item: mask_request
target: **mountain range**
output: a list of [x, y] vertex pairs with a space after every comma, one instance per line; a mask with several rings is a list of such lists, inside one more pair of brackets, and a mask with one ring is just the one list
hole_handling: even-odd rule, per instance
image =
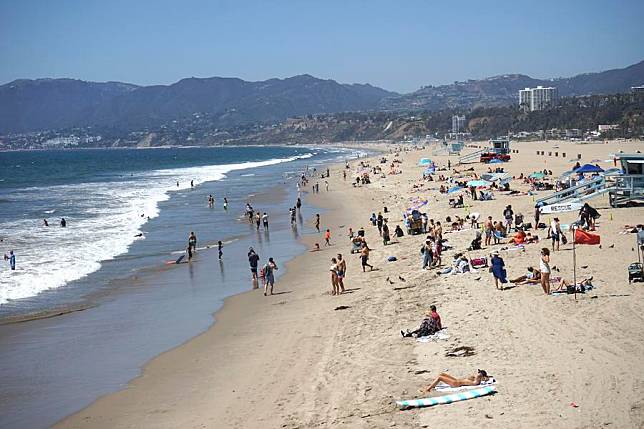
[[98, 83], [71, 79], [21, 79], [0, 86], [0, 134], [15, 133], [76, 127], [95, 127], [119, 130], [147, 130], [157, 128], [169, 122], [197, 115], [206, 115], [214, 127], [223, 128], [255, 123], [275, 123], [291, 117], [313, 114], [359, 111], [398, 110], [438, 110], [446, 108], [469, 109], [481, 106], [495, 106], [516, 103], [519, 89], [541, 85], [558, 87], [561, 96], [571, 96], [628, 92], [630, 87], [644, 84], [644, 61], [625, 68], [578, 75], [573, 77], [542, 80], [519, 74], [511, 74], [438, 86], [428, 86], [408, 94], [399, 94], [367, 84], [344, 84], [307, 75], [255, 82], [246, 81], [236, 78], [187, 78], [170, 85], [140, 86], [117, 82]]

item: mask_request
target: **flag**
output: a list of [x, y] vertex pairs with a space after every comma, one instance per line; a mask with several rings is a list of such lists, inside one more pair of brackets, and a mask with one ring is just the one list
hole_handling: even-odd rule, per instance
[[580, 229], [576, 229], [574, 239], [575, 244], [580, 244], [595, 245], [600, 244], [600, 235], [590, 233], [586, 231]]

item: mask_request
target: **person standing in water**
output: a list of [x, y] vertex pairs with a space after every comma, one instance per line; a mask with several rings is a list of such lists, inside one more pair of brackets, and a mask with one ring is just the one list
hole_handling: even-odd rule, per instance
[[300, 210], [302, 205], [301, 199], [298, 196], [297, 200], [296, 205], [297, 210]]
[[249, 249], [248, 256], [247, 254], [250, 268], [252, 275], [253, 282], [256, 282], [258, 277], [258, 263], [260, 258], [259, 256], [255, 251], [253, 247], [250, 247]]
[[48, 227], [49, 225], [47, 219], [43, 219], [43, 226]]
[[190, 184], [191, 188], [194, 187], [194, 181], [192, 180], [191, 179]]
[[218, 258], [221, 262], [222, 259], [223, 253], [223, 244], [221, 240], [219, 240], [218, 243]]
[[268, 288], [270, 285], [270, 295], [273, 295], [273, 290], [275, 281], [274, 276], [274, 271], [278, 269], [277, 265], [272, 257], [270, 257], [267, 264], [263, 268], [265, 278], [264, 293], [265, 297], [269, 292]]
[[65, 218], [61, 218], [60, 225], [60, 226], [64, 228], [65, 227], [67, 226], [67, 222], [66, 222]]
[[11, 270], [15, 270], [16, 268], [16, 257], [13, 250], [9, 250], [9, 255], [6, 255], [5, 253], [4, 258], [8, 262]]
[[256, 224], [256, 229], [259, 230], [261, 222], [261, 216], [260, 212], [257, 212], [256, 215], [256, 220], [255, 218]]
[[188, 245], [188, 246], [191, 250], [191, 252], [196, 252], [197, 242], [197, 238], [194, 232], [191, 232], [189, 236]]
[[318, 214], [316, 214], [315, 225], [315, 227], [318, 233], [320, 232], [320, 215]]
[[264, 230], [268, 230], [269, 225], [268, 222], [268, 215], [265, 211], [262, 216], [263, 226]]
[[226, 210], [228, 209], [228, 201], [226, 197], [224, 197], [223, 207], [225, 211]]

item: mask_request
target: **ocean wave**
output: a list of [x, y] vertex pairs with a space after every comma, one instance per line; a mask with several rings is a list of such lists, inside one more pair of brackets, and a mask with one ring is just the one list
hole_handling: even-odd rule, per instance
[[[3, 267], [0, 271], [0, 306], [8, 301], [34, 296], [46, 290], [55, 289], [82, 278], [100, 269], [102, 262], [111, 260], [125, 253], [136, 240], [140, 239], [141, 228], [147, 221], [159, 215], [159, 203], [168, 200], [173, 193], [191, 188], [191, 180], [196, 187], [205, 182], [221, 180], [231, 171], [256, 168], [309, 158], [314, 155], [308, 153], [291, 157], [230, 164], [157, 170], [134, 174], [122, 180], [28, 188], [17, 191], [11, 196], [28, 207], [31, 202], [47, 197], [46, 205], [21, 218], [0, 224], [4, 235], [3, 250], [15, 249], [17, 258], [17, 268], [14, 272]], [[42, 226], [42, 213], [59, 213], [64, 215], [68, 223], [67, 228], [61, 228], [52, 220], [49, 227]]]

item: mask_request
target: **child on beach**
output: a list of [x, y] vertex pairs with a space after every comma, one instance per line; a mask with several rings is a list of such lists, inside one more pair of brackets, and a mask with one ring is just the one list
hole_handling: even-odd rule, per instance
[[328, 228], [325, 233], [325, 246], [330, 246], [330, 238], [331, 236], [330, 231]]

